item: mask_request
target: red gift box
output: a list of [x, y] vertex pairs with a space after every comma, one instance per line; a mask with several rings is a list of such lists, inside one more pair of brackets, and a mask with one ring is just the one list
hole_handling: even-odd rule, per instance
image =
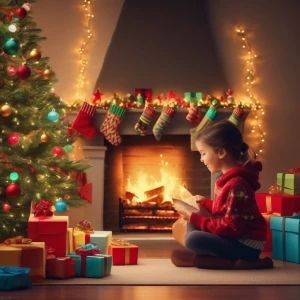
[[63, 279], [68, 278], [75, 277], [76, 270], [76, 266], [75, 261], [69, 257], [59, 257], [55, 259], [47, 259], [46, 264], [46, 277], [49, 278], [58, 278]]
[[291, 216], [295, 213], [299, 212], [300, 210], [300, 195], [295, 196], [291, 195], [284, 194], [276, 195], [271, 195], [267, 193], [256, 193], [256, 199], [257, 205], [261, 213], [275, 214], [279, 216]]
[[272, 230], [270, 228], [270, 217], [275, 215], [262, 213], [262, 215], [264, 218], [267, 224], [267, 228], [266, 241], [262, 252], [272, 252]]
[[112, 257], [112, 264], [115, 265], [133, 265], [137, 264], [138, 260], [138, 246], [132, 244], [128, 245], [112, 245], [112, 244], [108, 246], [108, 254], [113, 256]]
[[68, 216], [56, 216], [45, 218], [38, 218], [31, 214], [29, 218], [28, 225], [28, 238], [32, 239], [32, 241], [37, 242], [45, 242], [46, 249], [53, 248], [54, 254], [58, 257], [63, 257], [66, 255], [67, 247], [67, 233], [69, 220]]

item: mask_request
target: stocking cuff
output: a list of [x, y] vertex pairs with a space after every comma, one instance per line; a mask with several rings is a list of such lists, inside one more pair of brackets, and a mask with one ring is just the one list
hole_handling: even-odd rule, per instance
[[84, 102], [80, 110], [81, 111], [85, 113], [91, 117], [93, 117], [96, 111], [96, 106], [88, 104], [87, 102]]
[[154, 109], [149, 107], [150, 106], [146, 106], [144, 110], [145, 114], [149, 115], [152, 119], [153, 118], [155, 114], [155, 110]]
[[109, 109], [110, 112], [115, 115], [120, 117], [121, 119], [124, 115], [126, 110], [123, 108], [119, 106], [113, 105], [111, 105]]
[[175, 115], [175, 110], [169, 106], [167, 105], [168, 106], [164, 107], [164, 112], [168, 114], [171, 118]]
[[217, 113], [216, 109], [212, 106], [210, 106], [210, 107], [206, 113], [206, 115], [204, 115], [212, 121], [214, 120], [217, 115]]

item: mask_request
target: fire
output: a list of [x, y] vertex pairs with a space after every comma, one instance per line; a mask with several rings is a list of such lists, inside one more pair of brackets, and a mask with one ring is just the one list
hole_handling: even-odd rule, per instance
[[146, 171], [141, 171], [135, 174], [135, 179], [134, 181], [129, 178], [128, 177], [127, 182], [126, 191], [128, 192], [133, 196], [131, 200], [133, 205], [139, 202], [151, 201], [153, 198], [155, 202], [155, 200], [162, 196], [162, 202], [168, 201], [172, 202], [172, 198], [182, 198], [188, 196], [189, 192], [184, 188], [180, 178], [177, 177], [173, 170], [169, 170], [169, 163], [163, 160], [163, 156], [164, 155], [160, 154], [160, 166], [158, 167], [159, 171], [155, 175], [147, 173]]

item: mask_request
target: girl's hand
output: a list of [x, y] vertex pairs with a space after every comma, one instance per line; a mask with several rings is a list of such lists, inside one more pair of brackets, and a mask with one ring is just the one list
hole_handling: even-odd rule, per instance
[[191, 213], [186, 212], [182, 211], [178, 211], [178, 212], [185, 221], [189, 222], [190, 221]]
[[203, 204], [204, 199], [206, 199], [206, 198], [200, 195], [196, 195], [195, 198], [196, 196], [196, 201], [199, 208], [200, 210], [201, 207], [202, 202]]

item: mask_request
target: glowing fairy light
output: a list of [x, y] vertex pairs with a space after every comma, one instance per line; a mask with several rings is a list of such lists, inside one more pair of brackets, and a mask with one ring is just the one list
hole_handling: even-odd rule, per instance
[[92, 13], [91, 1], [89, 0], [84, 0], [83, 7], [84, 12], [85, 16], [86, 24], [85, 29], [86, 27], [86, 33], [82, 43], [81, 44], [78, 50], [79, 54], [79, 63], [80, 67], [76, 88], [76, 96], [75, 94], [76, 101], [80, 100], [85, 101], [84, 98], [84, 89], [86, 82], [86, 71], [88, 63], [88, 61], [86, 58], [86, 49], [89, 43], [93, 36], [92, 29], [91, 31], [92, 24], [91, 19], [95, 17]]
[[265, 111], [262, 105], [258, 99], [253, 94], [252, 90], [252, 86], [256, 83], [255, 78], [255, 60], [257, 56], [252, 49], [250, 44], [248, 40], [246, 31], [242, 28], [238, 28], [236, 31], [238, 36], [241, 38], [242, 47], [246, 52], [245, 58], [246, 66], [246, 73], [244, 85], [246, 94], [249, 98], [249, 102], [248, 104], [252, 111], [254, 115], [254, 121], [251, 129], [251, 133], [254, 134], [259, 135], [260, 142], [258, 146], [258, 150], [256, 152], [257, 155], [263, 152], [263, 146], [265, 142], [265, 137], [266, 133], [263, 131], [261, 123], [261, 116], [265, 115]]

